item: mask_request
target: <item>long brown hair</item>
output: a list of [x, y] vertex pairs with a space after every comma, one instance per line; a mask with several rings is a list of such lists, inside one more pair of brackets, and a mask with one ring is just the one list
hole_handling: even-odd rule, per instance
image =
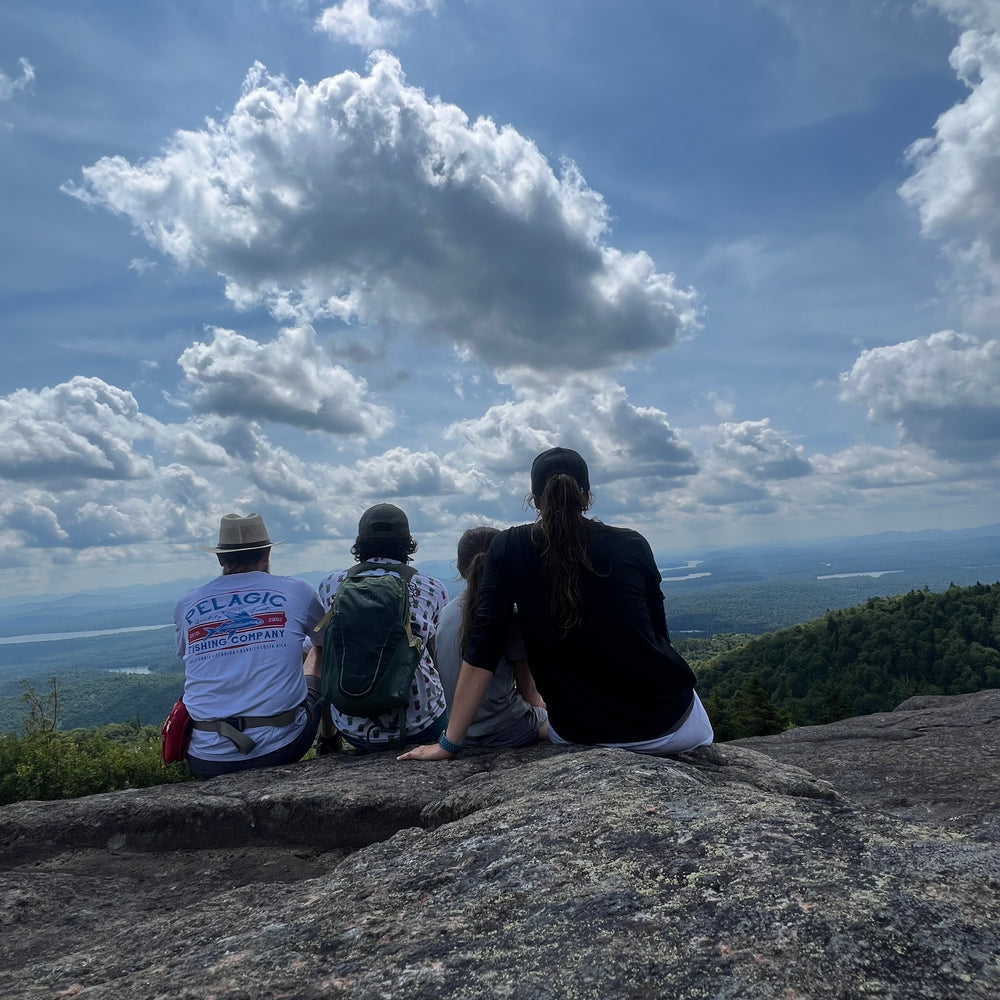
[[583, 490], [572, 476], [560, 472], [547, 480], [541, 496], [533, 498], [540, 516], [532, 528], [532, 541], [541, 551], [542, 569], [547, 581], [548, 607], [556, 627], [569, 632], [580, 624], [581, 577], [584, 572], [594, 572], [587, 550], [588, 519], [583, 516], [593, 502], [590, 490]]
[[478, 603], [487, 551], [493, 539], [500, 533], [498, 529], [487, 526], [478, 526], [466, 530], [460, 538], [457, 547], [457, 570], [467, 584], [464, 602], [460, 646], [460, 650], [464, 650], [468, 640]]

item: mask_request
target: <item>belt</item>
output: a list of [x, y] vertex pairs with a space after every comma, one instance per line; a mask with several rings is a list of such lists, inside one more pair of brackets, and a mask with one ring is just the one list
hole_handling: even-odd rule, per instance
[[295, 722], [299, 710], [305, 702], [284, 712], [270, 716], [243, 716], [209, 720], [193, 721], [193, 728], [202, 731], [215, 732], [230, 740], [244, 754], [248, 754], [256, 747], [256, 742], [243, 731], [247, 729], [266, 726], [285, 727]]

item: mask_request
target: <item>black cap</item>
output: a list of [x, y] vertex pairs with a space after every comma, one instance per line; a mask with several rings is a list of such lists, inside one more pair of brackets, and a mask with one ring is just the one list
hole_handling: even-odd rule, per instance
[[576, 451], [559, 447], [554, 447], [538, 455], [532, 463], [530, 479], [532, 495], [540, 497], [548, 480], [553, 476], [559, 474], [567, 474], [574, 478], [581, 490], [588, 492], [590, 488], [588, 468], [585, 461]]
[[407, 541], [410, 537], [410, 531], [407, 516], [401, 509], [391, 504], [383, 503], [374, 506], [365, 511], [360, 518], [358, 529], [358, 536], [365, 538], [383, 539], [393, 541]]

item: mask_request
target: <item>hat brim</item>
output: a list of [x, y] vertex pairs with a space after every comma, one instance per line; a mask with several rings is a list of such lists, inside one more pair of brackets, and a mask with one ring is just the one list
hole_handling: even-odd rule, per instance
[[269, 548], [282, 544], [284, 540], [270, 541], [254, 545], [233, 547], [226, 547], [199, 545], [198, 547], [204, 551], [219, 554], [246, 552]]

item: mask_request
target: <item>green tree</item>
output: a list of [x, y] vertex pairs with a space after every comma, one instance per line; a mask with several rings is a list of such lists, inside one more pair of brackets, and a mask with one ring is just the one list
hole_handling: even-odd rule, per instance
[[759, 675], [754, 673], [745, 681], [733, 698], [731, 712], [732, 727], [735, 734], [733, 738], [741, 738], [776, 734], [789, 727], [790, 721], [785, 714], [775, 707]]

